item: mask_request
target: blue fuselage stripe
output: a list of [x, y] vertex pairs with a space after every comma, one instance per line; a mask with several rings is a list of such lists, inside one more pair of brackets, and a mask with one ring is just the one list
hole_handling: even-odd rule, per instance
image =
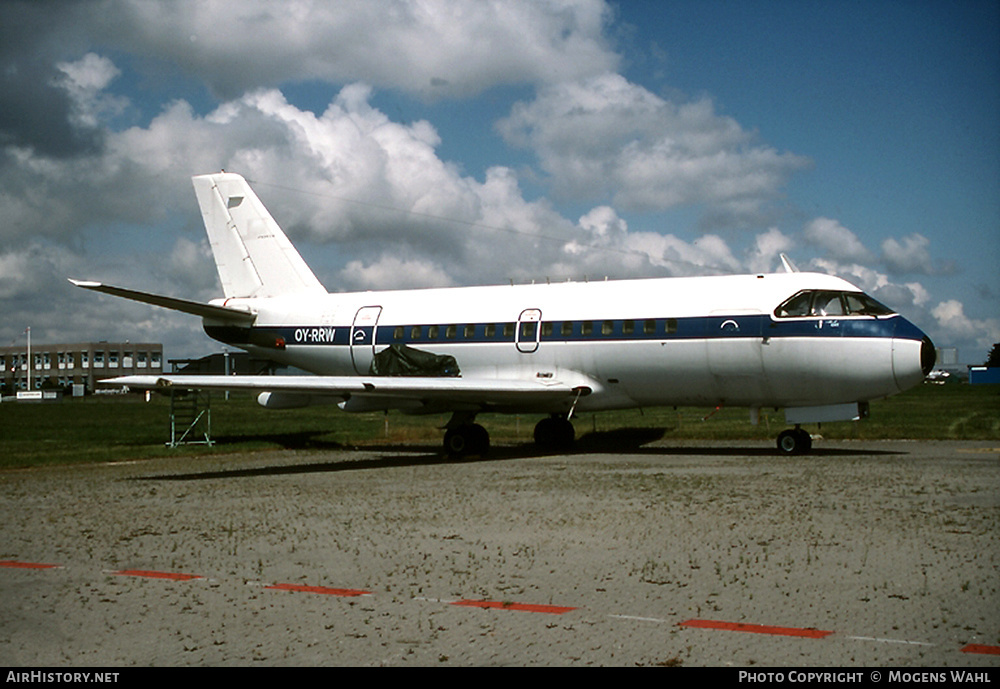
[[[773, 319], [766, 314], [704, 317], [577, 321], [545, 321], [530, 324], [513, 322], [498, 323], [377, 325], [375, 345], [405, 344], [412, 345], [513, 343], [518, 340], [545, 343], [654, 341], [729, 338], [772, 338], [833, 337], [922, 339], [924, 333], [900, 316], [878, 317], [809, 318]], [[356, 343], [371, 345], [372, 326], [304, 326], [253, 326], [252, 331], [271, 339], [282, 339], [287, 346], [301, 345], [349, 346], [354, 332]]]

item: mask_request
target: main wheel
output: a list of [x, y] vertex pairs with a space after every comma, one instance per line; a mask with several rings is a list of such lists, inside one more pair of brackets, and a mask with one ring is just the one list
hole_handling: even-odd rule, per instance
[[547, 449], [563, 449], [572, 446], [575, 439], [575, 430], [571, 422], [563, 417], [554, 416], [541, 420], [534, 429], [534, 439], [537, 446]]
[[464, 424], [447, 430], [444, 437], [444, 451], [448, 456], [459, 457], [470, 455], [484, 455], [488, 452], [490, 444], [488, 431], [479, 424]]

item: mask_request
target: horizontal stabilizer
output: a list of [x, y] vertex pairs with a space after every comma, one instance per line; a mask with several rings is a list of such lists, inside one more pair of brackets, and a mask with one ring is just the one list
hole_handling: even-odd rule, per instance
[[254, 321], [256, 314], [248, 311], [161, 295], [108, 285], [98, 282], [69, 279], [71, 283], [79, 287], [136, 301], [203, 317], [238, 324], [248, 324]]

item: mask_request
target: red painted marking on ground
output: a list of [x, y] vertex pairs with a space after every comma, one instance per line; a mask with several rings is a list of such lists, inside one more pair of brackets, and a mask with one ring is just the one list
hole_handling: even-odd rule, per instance
[[264, 587], [270, 589], [313, 593], [346, 597], [350, 597], [366, 595], [370, 595], [370, 591], [361, 590], [334, 588], [315, 586], [310, 586], [287, 584], [275, 584]]
[[529, 604], [489, 601], [462, 600], [451, 603], [452, 605], [472, 607], [486, 608], [554, 614], [563, 614], [576, 608], [571, 607], [567, 607], [547, 605]]
[[718, 621], [694, 619], [679, 623], [682, 626], [744, 632], [811, 638], [824, 638], [835, 632], [812, 629], [781, 627], [751, 624], [734, 623]]
[[199, 575], [143, 570], [120, 570], [112, 573], [116, 575], [166, 579], [180, 581], [185, 581], [203, 578]]
[[977, 644], [968, 644], [961, 649], [961, 652], [966, 653], [971, 653], [993, 655], [1000, 655], [1000, 646], [996, 646]]
[[41, 569], [56, 568], [60, 565], [51, 564], [11, 561], [0, 561], [0, 567], [13, 568], [36, 569]]

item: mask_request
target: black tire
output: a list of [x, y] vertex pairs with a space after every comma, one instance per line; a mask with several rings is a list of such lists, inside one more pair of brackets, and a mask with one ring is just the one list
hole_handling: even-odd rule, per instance
[[572, 446], [575, 440], [575, 430], [570, 420], [560, 417], [550, 417], [539, 421], [534, 430], [534, 442], [540, 447], [547, 449], [564, 449]]
[[488, 452], [490, 444], [488, 431], [479, 424], [465, 424], [446, 431], [444, 438], [444, 451], [447, 456], [454, 457], [464, 457], [470, 455], [484, 455]]
[[812, 444], [812, 440], [810, 434], [800, 428], [784, 430], [777, 438], [777, 448], [780, 453], [787, 456], [807, 453], [811, 450]]

